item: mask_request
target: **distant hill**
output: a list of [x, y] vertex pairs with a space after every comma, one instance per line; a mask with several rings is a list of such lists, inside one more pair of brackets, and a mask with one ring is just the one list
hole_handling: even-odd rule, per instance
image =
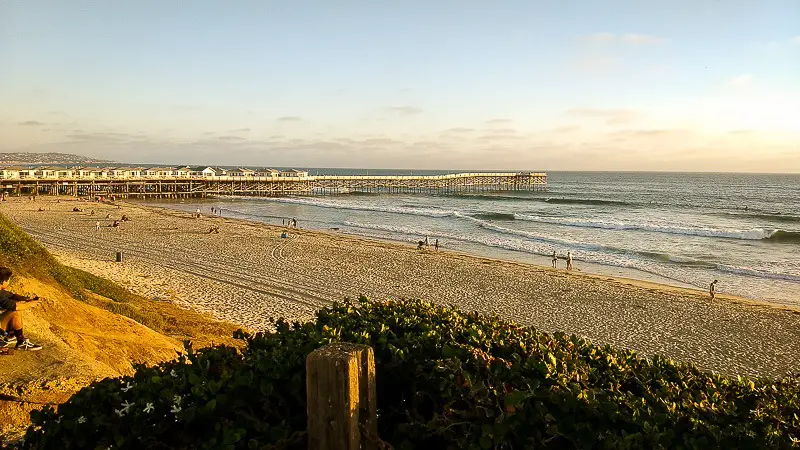
[[18, 152], [11, 152], [9, 153], [0, 153], [0, 165], [33, 165], [42, 164], [46, 165], [99, 164], [111, 163], [112, 161], [97, 159], [89, 157], [71, 154], [61, 153], [40, 153]]

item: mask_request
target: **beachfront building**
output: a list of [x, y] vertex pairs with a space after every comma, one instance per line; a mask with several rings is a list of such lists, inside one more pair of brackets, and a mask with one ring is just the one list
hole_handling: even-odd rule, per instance
[[20, 179], [27, 179], [36, 178], [40, 175], [38, 169], [32, 168], [24, 168], [19, 171], [20, 175]]
[[36, 173], [36, 177], [44, 179], [53, 179], [57, 178], [57, 174], [58, 168], [52, 167], [42, 166], [37, 169]]
[[193, 170], [190, 166], [185, 166], [179, 168], [175, 170], [174, 175], [175, 176], [179, 178], [188, 178], [192, 176]]
[[75, 169], [67, 168], [60, 168], [56, 170], [56, 178], [62, 179], [69, 178], [74, 178], [76, 175], [76, 171]]
[[201, 171], [203, 179], [204, 178], [210, 178], [214, 177], [221, 176], [225, 173], [222, 169], [218, 168], [211, 167], [207, 167]]
[[258, 177], [277, 177], [280, 175], [280, 171], [279, 171], [275, 169], [267, 168], [263, 168], [255, 171], [255, 176]]
[[94, 168], [92, 171], [91, 178], [96, 179], [106, 179], [110, 178], [108, 169], [104, 168]]
[[20, 172], [25, 169], [21, 167], [15, 167], [6, 167], [0, 170], [0, 178], [5, 179], [20, 179]]
[[284, 170], [280, 172], [279, 176], [284, 177], [290, 177], [294, 178], [301, 177], [307, 177], [309, 172], [295, 169], [291, 169], [289, 170]]
[[141, 167], [123, 167], [122, 170], [122, 177], [126, 179], [135, 178], [141, 178], [143, 173], [145, 169]]
[[92, 173], [94, 169], [85, 167], [81, 167], [76, 169], [76, 174], [78, 178], [87, 179], [93, 178], [92, 177]]
[[116, 168], [111, 168], [109, 173], [111, 178], [118, 179], [122, 179], [126, 178], [126, 168], [124, 167], [114, 167]]
[[172, 168], [164, 167], [155, 167], [146, 169], [145, 176], [149, 177], [160, 178], [164, 178], [171, 177], [175, 176], [176, 170]]
[[231, 169], [226, 172], [226, 176], [239, 177], [252, 177], [255, 175], [255, 171], [250, 169], [244, 168], [239, 168], [235, 169]]

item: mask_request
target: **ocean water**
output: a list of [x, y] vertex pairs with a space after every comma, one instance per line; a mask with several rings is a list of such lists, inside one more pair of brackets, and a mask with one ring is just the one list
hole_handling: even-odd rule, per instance
[[[233, 197], [158, 204], [192, 212], [198, 207], [208, 214], [211, 207], [221, 208], [224, 216], [280, 224], [284, 218], [296, 218], [300, 227], [329, 230], [368, 237], [412, 243], [427, 237], [431, 243], [437, 238], [442, 247], [490, 257], [549, 265], [553, 250], [563, 257], [571, 250], [578, 271], [618, 275], [706, 289], [711, 280], [719, 279], [718, 292], [800, 306], [800, 175], [550, 172], [548, 190], [541, 192], [509, 191], [453, 195], [419, 194], [375, 194], [356, 193], [319, 197], [261, 198]], [[319, 173], [332, 174], [367, 173], [363, 171], [319, 169]], [[412, 171], [372, 171], [368, 174], [408, 174]], [[413, 170], [413, 174], [437, 174], [446, 172]]]

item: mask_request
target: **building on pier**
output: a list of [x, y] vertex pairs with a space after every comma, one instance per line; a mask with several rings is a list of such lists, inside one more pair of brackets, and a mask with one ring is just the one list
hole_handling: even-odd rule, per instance
[[349, 192], [390, 193], [451, 193], [520, 190], [541, 190], [547, 187], [547, 174], [534, 172], [484, 173], [463, 173], [427, 176], [374, 176], [363, 175], [331, 176], [325, 175], [309, 176], [307, 172], [299, 170], [282, 172], [261, 170], [245, 172], [240, 169], [227, 171], [217, 168], [208, 167], [200, 171], [193, 170], [189, 172], [170, 168], [153, 168], [140, 171], [127, 168], [60, 171], [56, 172], [56, 176], [62, 174], [73, 175], [53, 178], [50, 172], [37, 172], [35, 177], [23, 176], [21, 170], [18, 178], [14, 178], [17, 172], [16, 168], [6, 168], [0, 181], [0, 191], [16, 195], [44, 194], [82, 196], [113, 195], [124, 197], [174, 198], [218, 196], [269, 196], [338, 194]]

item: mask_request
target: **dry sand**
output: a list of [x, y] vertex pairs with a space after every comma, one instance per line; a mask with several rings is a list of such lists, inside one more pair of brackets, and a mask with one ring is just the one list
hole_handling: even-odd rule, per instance
[[[630, 348], [648, 355], [660, 354], [722, 373], [758, 376], [777, 376], [800, 371], [800, 311], [724, 296], [711, 303], [705, 293], [637, 281], [584, 274], [477, 257], [445, 251], [418, 251], [413, 247], [318, 231], [290, 230], [287, 240], [280, 237], [283, 227], [212, 217], [193, 218], [187, 213], [128, 204], [117, 206], [40, 197], [36, 203], [14, 198], [0, 206], [0, 210], [50, 249], [64, 263], [116, 281], [145, 296], [171, 300], [182, 306], [209, 313], [252, 329], [266, 328], [270, 317], [311, 319], [316, 309], [334, 300], [363, 294], [376, 298], [419, 298], [501, 316], [546, 331], [574, 333], [600, 343]], [[132, 221], [122, 224], [119, 230], [109, 227], [108, 212], [115, 220], [125, 213]], [[116, 250], [124, 253], [123, 263], [113, 262]], [[219, 226], [220, 234], [208, 234], [211, 226]], [[96, 232], [96, 220], [104, 226]], [[84, 212], [71, 212], [77, 205]]]

